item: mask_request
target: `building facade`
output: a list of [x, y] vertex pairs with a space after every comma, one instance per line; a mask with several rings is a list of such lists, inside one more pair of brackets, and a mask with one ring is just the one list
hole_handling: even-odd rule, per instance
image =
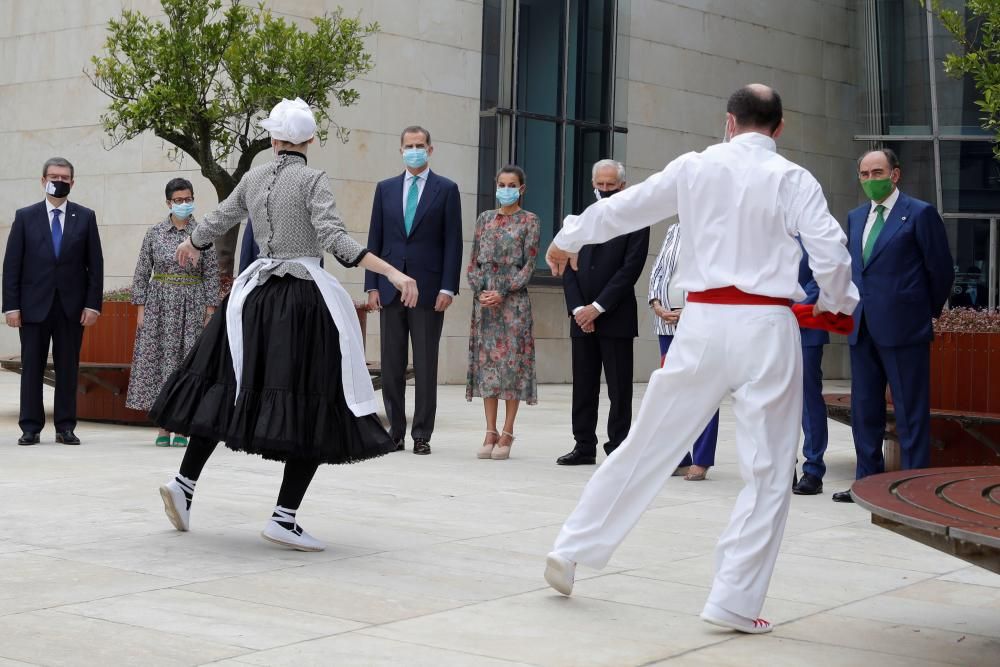
[[[337, 8], [380, 23], [381, 31], [367, 42], [377, 67], [354, 85], [362, 95], [354, 107], [335, 110], [336, 122], [352, 130], [348, 144], [333, 139], [311, 151], [310, 164], [328, 171], [350, 232], [365, 242], [375, 182], [400, 172], [399, 130], [412, 123], [430, 128], [435, 148], [431, 168], [457, 182], [461, 191], [467, 259], [477, 212], [494, 206], [492, 177], [502, 163], [520, 163], [529, 174], [525, 207], [541, 215], [544, 244], [553, 237], [562, 215], [577, 212], [591, 202], [590, 164], [610, 155], [626, 163], [628, 180], [634, 184], [662, 168], [674, 156], [721, 140], [727, 95], [748, 81], [772, 84], [784, 98], [787, 128], [778, 145], [783, 154], [809, 168], [824, 186], [833, 214], [841, 220], [862, 198], [856, 179], [855, 158], [867, 146], [879, 141], [898, 148], [904, 161], [904, 189], [946, 211], [963, 292], [955, 302], [996, 303], [995, 269], [997, 163], [988, 161], [989, 144], [976, 127], [969, 84], [943, 78], [938, 61], [952, 44], [914, 0], [771, 0], [767, 2], [666, 0], [268, 0], [271, 11], [306, 25], [308, 18]], [[77, 166], [73, 199], [97, 210], [105, 250], [107, 287], [129, 285], [143, 231], [164, 216], [163, 187], [172, 176], [188, 176], [195, 184], [198, 216], [216, 205], [214, 191], [190, 159], [172, 160], [169, 146], [150, 134], [109, 150], [98, 120], [108, 100], [90, 84], [83, 71], [103, 45], [106, 23], [125, 7], [161, 15], [158, 0], [0, 0], [0, 136], [8, 150], [0, 165], [0, 238], [6, 239], [15, 209], [41, 199], [40, 168], [47, 156], [64, 155]], [[531, 288], [540, 382], [569, 381], [569, 324], [560, 287], [540, 262]], [[464, 382], [471, 301], [466, 289], [446, 314], [440, 377], [446, 382]], [[636, 379], [643, 379], [659, 360], [647, 309], [640, 308], [640, 338], [636, 343]], [[829, 377], [847, 376], [847, 349], [838, 341], [825, 357]], [[326, 263], [357, 299], [362, 299], [362, 273]], [[377, 314], [369, 318], [368, 356], [378, 357]], [[0, 331], [0, 354], [17, 353], [16, 332]], [[666, 225], [657, 227], [650, 241], [650, 263], [659, 248]], [[648, 267], [635, 289], [641, 306], [645, 303]]]

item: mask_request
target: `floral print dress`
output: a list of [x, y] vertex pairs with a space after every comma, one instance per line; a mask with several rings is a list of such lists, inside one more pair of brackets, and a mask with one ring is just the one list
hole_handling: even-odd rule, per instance
[[165, 382], [184, 359], [204, 329], [206, 307], [215, 307], [219, 304], [220, 281], [217, 257], [214, 247], [204, 251], [198, 264], [182, 268], [175, 260], [176, 247], [187, 238], [197, 224], [192, 218], [184, 229], [176, 229], [169, 217], [148, 230], [145, 235], [135, 271], [132, 288], [132, 303], [145, 306], [143, 325], [137, 330], [126, 407], [139, 410], [149, 410]]
[[[524, 400], [530, 405], [537, 404], [537, 391], [532, 313], [530, 299], [526, 288], [535, 268], [539, 245], [540, 223], [535, 214], [523, 209], [509, 215], [493, 210], [482, 212], [477, 219], [470, 263], [468, 269], [468, 281], [474, 296], [469, 342], [469, 362], [466, 397], [470, 402], [473, 397], [494, 398], [502, 400]], [[495, 308], [482, 307], [478, 300], [482, 291], [498, 291], [503, 297], [501, 305]]]

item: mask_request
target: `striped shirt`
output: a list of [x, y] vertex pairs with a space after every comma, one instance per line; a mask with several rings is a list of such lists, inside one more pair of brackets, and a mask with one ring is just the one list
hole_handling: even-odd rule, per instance
[[[670, 303], [668, 289], [671, 279], [675, 277], [680, 242], [680, 224], [673, 224], [667, 230], [663, 244], [656, 259], [650, 274], [648, 294], [648, 304], [657, 299], [666, 309], [683, 308], [684, 303]], [[655, 335], [674, 335], [676, 327], [667, 323], [654, 314], [652, 320]]]

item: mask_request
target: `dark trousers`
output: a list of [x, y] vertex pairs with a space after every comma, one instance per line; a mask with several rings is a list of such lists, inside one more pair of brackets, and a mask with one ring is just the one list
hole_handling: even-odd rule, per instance
[[576, 449], [589, 455], [595, 455], [598, 440], [596, 432], [601, 383], [601, 371], [603, 366], [610, 404], [607, 428], [608, 440], [604, 447], [606, 453], [610, 454], [627, 437], [631, 424], [633, 388], [633, 340], [629, 338], [602, 337], [591, 334], [585, 337], [571, 337], [573, 378], [572, 397], [572, 425]]
[[415, 381], [415, 397], [414, 416], [411, 432], [412, 438], [430, 440], [434, 429], [436, 409], [439, 346], [443, 325], [444, 314], [428, 307], [405, 308], [397, 297], [392, 303], [383, 307], [380, 319], [382, 376], [383, 381], [382, 394], [390, 426], [390, 435], [395, 441], [405, 437], [407, 423], [405, 411], [405, 374], [408, 358], [409, 345], [412, 341]]
[[823, 379], [822, 368], [823, 346], [802, 345], [803, 363], [803, 407], [802, 428], [804, 436], [802, 448], [804, 457], [803, 472], [822, 479], [825, 473], [826, 467], [823, 458], [828, 445], [828, 430], [826, 406], [823, 397]]
[[856, 479], [884, 472], [883, 441], [886, 422], [886, 383], [891, 388], [903, 470], [929, 467], [930, 438], [929, 433], [930, 411], [929, 405], [930, 363], [929, 343], [894, 347], [878, 346], [869, 334], [863, 314], [856, 343], [850, 350], [852, 378], [851, 389], [852, 429], [857, 457]]
[[[692, 464], [707, 468], [714, 465], [714, 459], [717, 446], [719, 426], [719, 411], [717, 410], [703, 431], [698, 437], [693, 446], [691, 452], [687, 452], [678, 467], [686, 467]], [[673, 335], [658, 335], [661, 355], [661, 367], [673, 339]]]
[[46, 423], [43, 401], [43, 379], [51, 342], [56, 379], [54, 413], [54, 423], [57, 431], [73, 430], [76, 426], [76, 403], [80, 349], [83, 333], [79, 312], [72, 318], [65, 314], [57, 292], [45, 321], [35, 323], [23, 323], [19, 331], [21, 346], [22, 372], [20, 384], [20, 405], [19, 426], [23, 432], [40, 433]]

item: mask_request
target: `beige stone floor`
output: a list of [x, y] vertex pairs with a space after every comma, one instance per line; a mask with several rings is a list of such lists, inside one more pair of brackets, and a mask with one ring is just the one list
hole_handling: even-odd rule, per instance
[[547, 588], [541, 577], [544, 555], [593, 468], [557, 468], [553, 460], [569, 448], [569, 387], [542, 386], [539, 406], [524, 408], [511, 461], [478, 461], [472, 454], [481, 437], [480, 403], [466, 404], [462, 387], [443, 386], [432, 457], [397, 454], [359, 465], [321, 469], [299, 514], [306, 528], [331, 545], [323, 554], [283, 551], [257, 536], [271, 510], [280, 475], [279, 465], [220, 449], [201, 478], [189, 534], [175, 533], [164, 516], [156, 489], [177, 467], [182, 451], [153, 448], [151, 430], [82, 423], [79, 449], [55, 445], [49, 429], [39, 447], [17, 447], [17, 376], [0, 374], [0, 665], [495, 665], [875, 665], [1000, 665], [1000, 578], [871, 525], [865, 511], [829, 501], [854, 475], [849, 429], [832, 423], [825, 495], [795, 498], [764, 614], [779, 624], [771, 635], [751, 637], [721, 631], [697, 619], [710, 582], [711, 551], [739, 487], [733, 452], [733, 418], [724, 406], [717, 466], [703, 484], [672, 479], [604, 571], [581, 569], [574, 597], [566, 599]]

